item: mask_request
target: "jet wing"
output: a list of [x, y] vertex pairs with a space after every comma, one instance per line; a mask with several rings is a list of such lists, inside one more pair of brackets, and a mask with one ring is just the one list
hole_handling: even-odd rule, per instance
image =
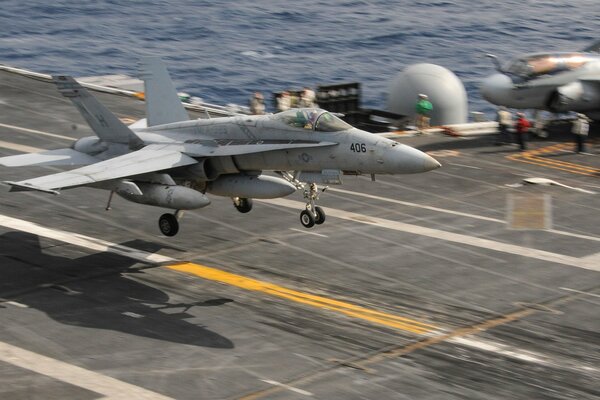
[[37, 153], [33, 153], [10, 156], [0, 158], [0, 165], [8, 167], [33, 166], [64, 166], [87, 165], [93, 164], [101, 161], [96, 158], [69, 148], [55, 150], [45, 151]]
[[152, 144], [137, 151], [73, 170], [17, 182], [4, 182], [12, 186], [10, 191], [26, 191], [31, 190], [57, 194], [57, 189], [63, 189], [132, 176], [197, 163], [197, 161], [169, 145]]
[[191, 142], [175, 145], [171, 145], [178, 149], [183, 153], [193, 157], [202, 157], [231, 156], [272, 151], [279, 150], [297, 149], [332, 146], [339, 144], [332, 142], [323, 142], [290, 140], [281, 141], [273, 140], [224, 140], [212, 141], [200, 140], [196, 142]]

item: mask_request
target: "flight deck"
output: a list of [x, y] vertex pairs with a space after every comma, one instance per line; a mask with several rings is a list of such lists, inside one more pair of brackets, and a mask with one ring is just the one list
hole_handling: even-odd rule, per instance
[[[491, 136], [398, 135], [397, 140], [427, 152], [442, 164], [442, 168], [423, 174], [387, 176], [344, 176], [344, 185], [327, 188], [319, 202], [327, 214], [327, 223], [307, 230], [297, 216], [304, 205], [301, 192], [282, 199], [256, 200], [252, 212], [238, 213], [228, 198], [210, 196], [212, 204], [200, 210], [186, 212], [177, 237], [161, 236], [156, 220], [165, 210], [114, 198], [111, 211], [105, 211], [109, 192], [82, 187], [55, 195], [31, 192], [9, 193], [7, 184], [0, 186], [0, 399], [345, 399], [598, 399], [600, 395], [600, 134], [592, 130], [586, 154], [574, 154], [572, 140], [567, 132], [531, 141], [527, 153], [512, 145], [496, 146]], [[68, 147], [75, 139], [93, 134], [75, 107], [48, 82], [0, 70], [0, 156]], [[144, 117], [144, 102], [132, 97], [93, 92], [112, 111], [129, 123]], [[0, 168], [1, 181], [17, 181], [61, 170], [54, 167]]]

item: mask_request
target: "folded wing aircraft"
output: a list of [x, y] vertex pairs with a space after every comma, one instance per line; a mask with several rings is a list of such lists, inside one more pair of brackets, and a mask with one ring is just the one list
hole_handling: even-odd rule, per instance
[[[306, 228], [325, 222], [325, 212], [315, 204], [318, 194], [318, 184], [341, 183], [342, 174], [393, 174], [425, 172], [440, 167], [439, 163], [431, 157], [415, 149], [352, 127], [333, 114], [318, 108], [293, 109], [278, 114], [254, 116], [242, 115], [218, 118], [191, 120], [179, 99], [166, 68], [159, 58], [148, 57], [141, 60], [141, 75], [144, 80], [147, 118], [127, 126], [70, 76], [52, 77], [59, 91], [73, 102], [96, 135], [79, 139], [69, 148], [0, 158], [0, 165], [9, 167], [26, 166], [80, 166], [67, 171], [16, 182], [7, 182], [13, 191], [35, 191], [57, 194], [66, 189], [86, 186], [110, 190], [109, 205], [114, 193], [133, 202], [173, 209], [174, 213], [163, 214], [159, 220], [159, 228], [164, 235], [173, 237], [178, 231], [181, 211], [204, 207], [210, 204], [207, 193], [231, 198], [238, 212], [250, 212], [253, 198], [274, 198], [286, 196], [300, 189], [304, 192], [307, 207], [301, 211], [300, 221]], [[278, 176], [262, 174], [270, 170]]]
[[498, 72], [484, 79], [481, 85], [481, 92], [484, 98], [494, 104], [511, 108], [543, 110], [559, 113], [572, 111], [585, 114], [595, 120], [600, 120], [600, 40], [580, 51], [558, 52], [545, 52], [525, 54], [503, 65], [495, 55], [488, 54], [494, 61]]

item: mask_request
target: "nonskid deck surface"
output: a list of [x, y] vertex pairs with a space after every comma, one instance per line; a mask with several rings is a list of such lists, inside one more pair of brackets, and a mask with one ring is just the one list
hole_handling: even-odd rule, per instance
[[[168, 239], [159, 234], [156, 220], [163, 210], [115, 199], [110, 213], [104, 210], [109, 193], [85, 188], [66, 191], [59, 196], [36, 193], [1, 193], [0, 209], [0, 398], [52, 398], [303, 399], [415, 399], [598, 398], [600, 323], [600, 180], [592, 171], [600, 167], [597, 146], [589, 145], [590, 155], [575, 155], [563, 141], [532, 142], [532, 150], [562, 144], [553, 150], [515, 159], [513, 146], [493, 146], [491, 138], [469, 140], [436, 136], [400, 139], [434, 155], [444, 166], [439, 170], [419, 175], [364, 177], [345, 177], [343, 186], [331, 187], [319, 200], [328, 215], [327, 223], [307, 231], [297, 219], [303, 204], [299, 193], [283, 199], [256, 202], [250, 214], [237, 213], [229, 199], [213, 197], [211, 207], [184, 214], [179, 235]], [[0, 71], [0, 156], [65, 147], [74, 139], [92, 134], [74, 107], [49, 84]], [[97, 93], [99, 99], [122, 118], [143, 118], [143, 102], [125, 97]], [[58, 170], [47, 168], [1, 168], [2, 180], [19, 180]], [[523, 185], [523, 178], [543, 177], [563, 185]], [[578, 174], [571, 164], [582, 166], [592, 174]]]

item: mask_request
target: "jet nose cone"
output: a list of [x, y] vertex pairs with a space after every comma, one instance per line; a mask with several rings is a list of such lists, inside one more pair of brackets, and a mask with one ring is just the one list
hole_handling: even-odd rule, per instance
[[440, 163], [432, 157], [417, 149], [404, 145], [395, 145], [389, 154], [389, 165], [393, 166], [393, 170], [390, 170], [389, 173], [397, 173], [406, 174], [427, 172], [440, 167]]
[[430, 156], [426, 154], [424, 154], [424, 159], [423, 163], [425, 172], [433, 170], [441, 167], [441, 165], [437, 160]]
[[513, 86], [512, 81], [507, 75], [501, 74], [495, 74], [484, 79], [481, 85], [480, 90], [483, 97], [488, 101], [494, 104], [501, 105], [505, 103], [506, 101], [507, 94]]

